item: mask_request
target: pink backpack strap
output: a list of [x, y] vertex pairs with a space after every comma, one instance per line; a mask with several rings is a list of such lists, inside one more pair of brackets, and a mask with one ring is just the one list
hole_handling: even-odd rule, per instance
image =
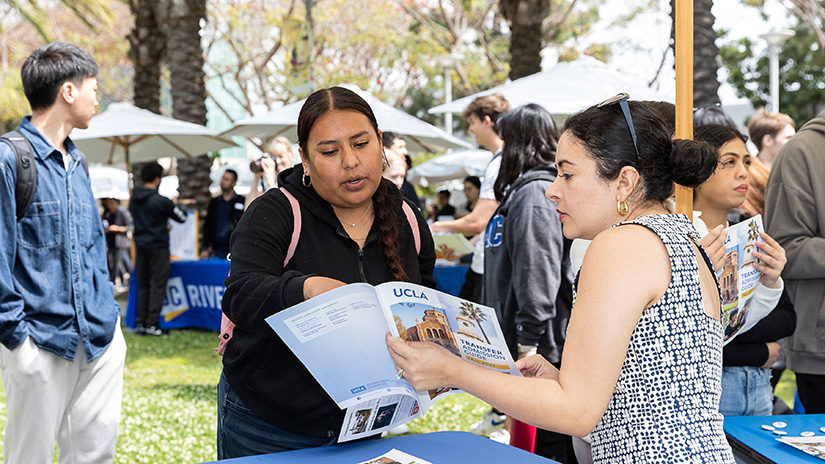
[[[294, 255], [300, 235], [302, 220], [301, 215], [300, 206], [296, 198], [284, 187], [280, 187], [281, 191], [289, 201], [291, 206], [294, 226], [289, 246], [284, 260], [283, 267], [285, 267]], [[235, 324], [222, 312], [221, 325], [221, 331], [219, 335], [219, 346], [215, 349], [221, 356], [224, 354], [227, 344], [233, 335]], [[416, 234], [416, 245], [418, 250], [420, 240]], [[414, 228], [414, 234], [418, 232], [418, 228]]]
[[418, 225], [417, 219], [415, 213], [406, 201], [402, 200], [402, 207], [404, 211], [406, 217], [408, 221], [413, 234], [415, 245], [416, 250], [417, 254], [420, 253], [421, 242], [420, 231]]
[[293, 219], [294, 225], [290, 243], [283, 265], [285, 267], [294, 255], [300, 236], [302, 221], [300, 206], [297, 199], [284, 187], [279, 188], [289, 201], [292, 209]]

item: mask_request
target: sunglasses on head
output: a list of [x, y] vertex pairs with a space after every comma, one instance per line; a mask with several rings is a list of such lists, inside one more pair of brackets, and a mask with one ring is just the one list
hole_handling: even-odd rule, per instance
[[625, 93], [620, 93], [596, 105], [596, 108], [602, 108], [617, 103], [619, 103], [621, 109], [628, 127], [632, 139], [637, 161], [637, 166], [640, 166], [640, 155], [638, 147], [637, 138], [633, 122], [628, 103], [629, 94]]

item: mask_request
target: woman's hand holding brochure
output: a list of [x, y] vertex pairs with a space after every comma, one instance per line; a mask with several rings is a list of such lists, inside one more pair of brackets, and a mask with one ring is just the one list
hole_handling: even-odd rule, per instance
[[753, 264], [754, 268], [762, 273], [760, 279], [760, 283], [770, 288], [777, 288], [780, 275], [787, 261], [784, 250], [778, 242], [764, 232], [760, 232], [761, 241], [757, 243], [757, 250], [754, 250], [753, 256], [756, 260]]

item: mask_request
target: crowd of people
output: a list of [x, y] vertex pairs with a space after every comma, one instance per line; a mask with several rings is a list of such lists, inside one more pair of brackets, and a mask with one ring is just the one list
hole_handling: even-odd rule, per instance
[[[250, 164], [256, 178], [247, 197], [236, 194], [237, 171], [226, 169], [203, 222], [203, 258], [232, 259], [221, 306], [229, 329], [222, 333], [222, 370], [217, 386], [217, 455], [222, 459], [336, 444], [345, 415], [305, 366], [263, 320], [274, 313], [349, 283], [407, 281], [434, 288], [436, 256], [470, 263], [459, 297], [494, 308], [506, 343], [523, 377], [507, 375], [464, 361], [439, 345], [385, 336], [388, 351], [401, 376], [419, 391], [455, 386], [484, 400], [492, 408], [469, 431], [503, 441], [526, 424], [537, 427], [534, 452], [562, 463], [735, 462], [721, 425], [725, 416], [772, 414], [778, 407], [773, 389], [783, 369], [794, 371], [800, 400], [808, 413], [825, 413], [825, 332], [819, 323], [825, 310], [825, 164], [825, 111], [798, 130], [789, 116], [760, 110], [749, 120], [748, 133], [758, 152], [749, 153], [747, 138], [719, 107], [694, 112], [694, 140], [676, 140], [673, 104], [630, 100], [624, 93], [568, 117], [560, 130], [548, 110], [532, 103], [514, 108], [498, 93], [477, 98], [462, 113], [477, 144], [493, 154], [482, 176], [463, 179], [467, 205], [452, 205], [450, 190], [438, 191], [438, 203], [425, 208], [406, 178], [412, 162], [402, 135], [381, 130], [371, 107], [357, 94], [340, 86], [314, 91], [302, 106], [297, 123], [297, 165], [290, 140], [278, 136], [264, 144], [264, 156]], [[63, 42], [36, 49], [22, 67], [22, 82], [32, 110], [8, 143], [0, 143], [0, 243], [0, 361], [8, 414], [3, 450], [7, 462], [50, 462], [55, 448], [71, 462], [113, 462], [119, 420], [126, 347], [113, 288], [128, 283], [130, 237], [133, 233], [137, 282], [137, 334], [162, 335], [159, 319], [169, 273], [169, 220], [186, 221], [186, 207], [157, 193], [164, 168], [154, 161], [143, 166], [127, 212], [116, 199], [105, 199], [100, 219], [82, 154], [68, 137], [73, 129], [87, 127], [96, 107], [97, 63], [86, 52]], [[746, 319], [730, 333], [718, 277], [726, 265], [727, 227], [760, 214], [766, 231], [757, 233], [753, 267], [759, 274]], [[29, 156], [36, 166], [37, 185], [29, 204], [20, 206], [16, 199], [20, 156]], [[432, 236], [438, 233], [462, 233], [474, 243], [474, 253], [463, 258], [444, 246], [436, 250]], [[674, 213], [674, 183], [693, 189], [693, 214]]]

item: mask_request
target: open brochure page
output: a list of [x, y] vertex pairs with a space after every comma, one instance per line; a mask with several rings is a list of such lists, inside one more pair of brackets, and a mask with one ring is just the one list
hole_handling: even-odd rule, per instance
[[405, 380], [396, 378], [397, 372], [387, 349], [384, 337], [388, 328], [373, 287], [369, 284], [357, 283], [338, 288], [284, 310], [266, 319], [268, 323], [307, 368], [335, 402], [343, 409], [362, 400], [371, 393], [379, 392], [383, 394], [397, 392], [411, 394], [411, 388]]
[[471, 303], [432, 289], [410, 283], [388, 282], [375, 287], [364, 283], [351, 284], [333, 290], [270, 316], [266, 321], [300, 360], [340, 408], [345, 410], [345, 419], [337, 441], [344, 442], [377, 434], [415, 418], [426, 411], [434, 401], [457, 390], [447, 388], [417, 393], [403, 378], [397, 377], [397, 371], [387, 349], [384, 336], [388, 331], [407, 340], [430, 341], [440, 344], [458, 356], [485, 367], [521, 376], [507, 349], [493, 309]]
[[778, 441], [782, 442], [815, 457], [825, 461], [825, 436], [815, 436], [811, 437], [786, 437], [778, 438]]
[[372, 459], [357, 464], [432, 464], [429, 462], [396, 449], [393, 449], [382, 455]]
[[761, 276], [760, 272], [753, 267], [754, 260], [752, 252], [756, 249], [759, 238], [759, 233], [764, 231], [761, 215], [757, 215], [727, 228], [728, 235], [725, 242], [726, 252], [726, 257], [724, 265], [719, 274], [725, 325], [725, 344], [731, 341], [737, 335], [745, 332], [752, 327], [768, 313], [757, 314], [751, 310], [751, 304], [754, 292]]
[[[493, 308], [480, 305], [431, 289], [410, 283], [388, 282], [375, 287], [382, 304], [381, 307], [391, 324], [391, 332], [402, 339], [414, 341], [429, 341], [439, 344], [457, 356], [485, 367], [514, 375], [521, 375], [507, 348]], [[433, 402], [442, 396], [457, 391], [449, 388], [424, 392], [416, 392], [421, 403], [422, 410], [426, 411]]]

